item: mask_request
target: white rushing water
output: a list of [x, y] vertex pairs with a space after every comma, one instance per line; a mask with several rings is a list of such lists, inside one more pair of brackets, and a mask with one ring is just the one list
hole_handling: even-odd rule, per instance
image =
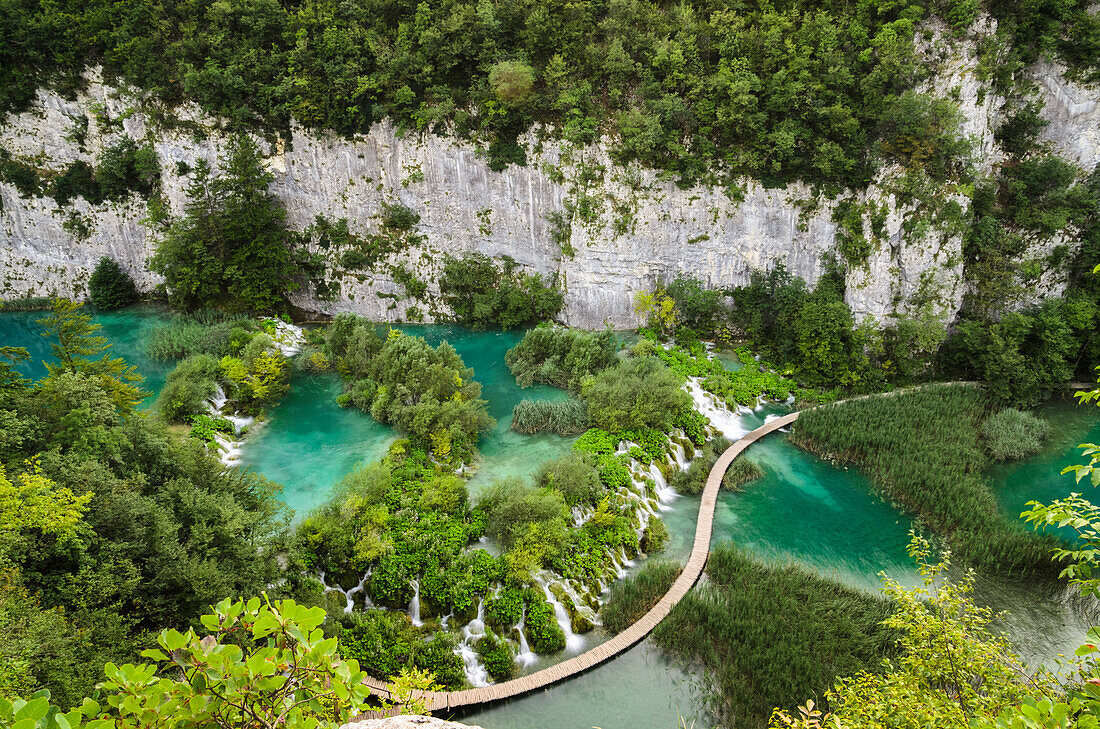
[[419, 584], [418, 580], [413, 580], [411, 584], [414, 590], [414, 594], [409, 603], [408, 610], [413, 625], [419, 627], [423, 625], [420, 615], [419, 588]]
[[275, 331], [272, 337], [280, 352], [286, 357], [292, 357], [300, 351], [305, 342], [304, 330], [300, 327], [277, 319], [268, 319], [264, 321], [270, 322], [274, 325]]
[[738, 413], [731, 411], [723, 404], [718, 404], [713, 396], [705, 391], [700, 385], [697, 378], [688, 378], [685, 388], [692, 398], [696, 409], [702, 414], [708, 417], [710, 425], [732, 442], [739, 439], [749, 432]]
[[515, 657], [515, 662], [524, 667], [532, 666], [538, 659], [537, 655], [531, 651], [525, 633], [526, 604], [524, 605], [520, 622], [517, 624], [516, 629], [518, 636], [519, 649]]
[[481, 663], [475, 648], [477, 641], [486, 634], [484, 618], [485, 600], [481, 599], [478, 606], [477, 616], [463, 628], [463, 639], [456, 648], [455, 652], [463, 660], [467, 680], [473, 687], [483, 687], [489, 685], [490, 678], [486, 669]]
[[549, 583], [544, 583], [543, 587], [547, 600], [554, 609], [556, 621], [564, 632], [566, 640], [566, 652], [574, 654], [582, 651], [585, 643], [585, 640], [583, 636], [577, 634], [573, 631], [570, 617], [563, 604], [555, 598], [549, 587]]

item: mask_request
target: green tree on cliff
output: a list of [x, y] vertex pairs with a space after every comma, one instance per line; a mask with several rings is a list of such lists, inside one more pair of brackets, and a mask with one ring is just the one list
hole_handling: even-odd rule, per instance
[[219, 161], [220, 174], [214, 175], [205, 160], [198, 163], [190, 186], [184, 216], [173, 224], [150, 262], [150, 268], [165, 276], [170, 296], [174, 303], [188, 309], [210, 306], [262, 312], [280, 308], [287, 292], [294, 289], [292, 251], [297, 238], [288, 226], [286, 212], [281, 203], [268, 189], [274, 177], [264, 166], [261, 152], [251, 138], [241, 135], [234, 139]]

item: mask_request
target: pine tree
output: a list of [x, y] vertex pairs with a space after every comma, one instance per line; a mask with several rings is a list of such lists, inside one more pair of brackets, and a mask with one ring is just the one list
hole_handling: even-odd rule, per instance
[[92, 322], [91, 316], [82, 311], [83, 303], [55, 298], [50, 315], [36, 321], [45, 329], [41, 336], [58, 340], [51, 347], [57, 363], [46, 363], [49, 378], [64, 372], [76, 372], [98, 381], [101, 387], [108, 392], [118, 408], [128, 412], [150, 394], [139, 386], [145, 380], [132, 365], [128, 365], [123, 358], [113, 358], [103, 352], [111, 346], [104, 336], [97, 334], [101, 326]]
[[268, 189], [274, 177], [264, 168], [262, 154], [251, 138], [241, 135], [234, 139], [219, 162], [221, 173], [215, 178], [206, 162], [198, 162], [193, 182], [188, 188], [188, 200], [184, 217], [175, 223], [150, 262], [150, 268], [166, 276], [171, 300], [187, 309], [209, 306], [263, 312], [280, 308], [288, 292], [295, 288], [292, 250], [297, 237], [288, 227], [286, 213], [281, 203]]

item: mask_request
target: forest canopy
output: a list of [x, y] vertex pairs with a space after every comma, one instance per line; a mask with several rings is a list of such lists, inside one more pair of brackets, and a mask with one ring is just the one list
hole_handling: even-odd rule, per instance
[[[135, 2], [4, 0], [0, 18], [0, 111], [23, 110], [43, 84], [71, 93], [81, 86], [84, 69], [99, 64], [107, 80], [126, 83], [169, 105], [189, 101], [239, 127], [289, 128], [292, 118], [309, 127], [354, 135], [387, 116], [408, 128], [435, 130], [451, 124], [456, 133], [484, 141], [494, 167], [525, 160], [515, 137], [536, 122], [549, 122], [569, 141], [584, 145], [604, 133], [616, 138], [615, 157], [667, 169], [684, 181], [709, 177], [720, 162], [733, 172], [780, 184], [794, 179], [862, 187], [882, 157], [912, 162], [911, 150], [931, 145], [932, 176], [955, 143], [939, 124], [952, 111], [910, 91], [926, 72], [913, 46], [919, 22], [936, 15], [962, 35], [977, 16], [979, 4], [965, 0], [898, 2], [751, 2], [733, 6], [708, 0], [682, 2], [633, 0], [562, 2], [448, 0], [432, 3], [398, 3], [391, 0], [280, 2], [272, 0], [177, 3], [155, 0]], [[1010, 80], [1013, 72], [1045, 53], [1057, 54], [1080, 75], [1096, 77], [1100, 48], [1100, 21], [1087, 12], [1088, 0], [988, 3], [1001, 32], [982, 49], [997, 65], [995, 81]]]

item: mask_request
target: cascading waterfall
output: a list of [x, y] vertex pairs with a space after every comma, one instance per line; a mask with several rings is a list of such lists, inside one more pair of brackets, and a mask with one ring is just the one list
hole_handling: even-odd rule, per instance
[[571, 653], [579, 653], [583, 648], [585, 641], [584, 637], [575, 633], [572, 629], [571, 619], [563, 604], [554, 596], [549, 587], [549, 584], [544, 582], [543, 587], [547, 600], [554, 609], [556, 621], [564, 632], [566, 640], [566, 652]]
[[713, 397], [700, 386], [697, 378], [688, 378], [685, 388], [691, 397], [697, 410], [702, 414], [708, 417], [711, 426], [732, 442], [737, 440], [749, 432], [736, 413], [732, 412], [723, 405], [716, 404]]
[[413, 625], [419, 627], [424, 624], [420, 617], [419, 586], [418, 580], [412, 580], [411, 584], [414, 590], [414, 594], [409, 603], [408, 610]]
[[537, 655], [531, 651], [525, 633], [526, 604], [524, 605], [520, 620], [516, 627], [518, 634], [519, 649], [514, 661], [524, 667], [527, 667], [534, 664], [538, 659]]
[[481, 599], [478, 606], [477, 616], [463, 628], [463, 639], [455, 649], [455, 653], [463, 660], [467, 680], [473, 687], [483, 687], [489, 685], [489, 676], [487, 670], [481, 663], [475, 648], [477, 641], [485, 635], [485, 625], [484, 618], [485, 600]]

